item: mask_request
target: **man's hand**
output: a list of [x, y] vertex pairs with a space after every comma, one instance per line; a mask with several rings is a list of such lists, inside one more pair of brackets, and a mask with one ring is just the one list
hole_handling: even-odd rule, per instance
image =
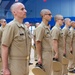
[[39, 58], [38, 61], [39, 64], [42, 64], [42, 58]]
[[55, 54], [54, 58], [58, 59], [58, 53], [55, 53]]
[[73, 54], [73, 51], [70, 51], [71, 54]]
[[10, 70], [8, 69], [4, 69], [3, 71], [3, 75], [11, 75], [10, 72]]
[[66, 57], [66, 54], [63, 54], [64, 57]]
[[73, 50], [71, 46], [70, 53], [73, 54]]

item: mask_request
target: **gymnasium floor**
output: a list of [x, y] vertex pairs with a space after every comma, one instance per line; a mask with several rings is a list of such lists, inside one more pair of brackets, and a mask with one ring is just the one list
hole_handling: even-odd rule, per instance
[[[34, 60], [34, 51], [35, 50], [31, 49], [31, 58], [30, 62], [34, 64], [32, 65], [30, 65], [29, 68], [29, 75], [34, 75], [32, 72], [32, 68], [34, 67], [36, 62]], [[75, 75], [75, 72], [74, 74], [70, 73], [67, 75]], [[0, 70], [1, 68], [1, 62], [0, 64]]]

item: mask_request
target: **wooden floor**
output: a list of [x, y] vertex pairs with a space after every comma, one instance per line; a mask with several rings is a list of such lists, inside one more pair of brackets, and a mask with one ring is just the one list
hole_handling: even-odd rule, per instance
[[[32, 65], [30, 65], [29, 68], [29, 75], [34, 75], [32, 72], [33, 67], [34, 68], [36, 62], [34, 60], [34, 50], [32, 48], [31, 53], [31, 58], [30, 62], [34, 64]], [[73, 73], [68, 73], [68, 75], [75, 75], [75, 73], [71, 74]], [[1, 68], [1, 62], [0, 64], [0, 70]]]

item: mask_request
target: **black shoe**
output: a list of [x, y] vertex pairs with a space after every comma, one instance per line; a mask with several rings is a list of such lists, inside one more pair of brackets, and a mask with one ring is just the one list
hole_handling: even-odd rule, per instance
[[3, 75], [3, 70], [2, 71], [1, 69], [0, 74]]
[[37, 59], [34, 60], [37, 61]]
[[68, 71], [71, 73], [75, 73], [75, 68], [74, 70]]
[[63, 75], [67, 75], [69, 74], [65, 74]]
[[33, 65], [33, 63], [29, 63], [29, 65]]
[[40, 68], [43, 69], [43, 68], [42, 64], [36, 63], [36, 65], [35, 66]]

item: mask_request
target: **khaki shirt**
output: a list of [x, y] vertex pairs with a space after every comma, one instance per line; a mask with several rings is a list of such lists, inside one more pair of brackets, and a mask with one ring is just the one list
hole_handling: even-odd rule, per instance
[[51, 43], [51, 35], [49, 27], [47, 26], [42, 22], [41, 23], [36, 29], [36, 41], [41, 41], [42, 45], [42, 51], [51, 51], [52, 50]]
[[73, 53], [75, 56], [75, 31], [73, 27], [70, 28], [71, 34], [71, 40], [73, 48]]
[[1, 44], [2, 32], [2, 28], [0, 26], [0, 44]]
[[27, 31], [25, 27], [25, 25], [24, 27], [21, 23], [20, 25], [18, 21], [14, 19], [14, 20], [9, 23], [8, 24], [5, 29], [3, 33], [2, 42], [2, 44], [8, 46], [9, 48], [9, 53], [10, 57], [15, 57], [19, 59], [22, 58], [20, 59], [25, 59], [25, 56], [26, 58], [29, 54], [28, 47], [29, 42], [27, 41], [29, 40]]
[[51, 32], [52, 38], [53, 40], [57, 40], [58, 42], [58, 49], [63, 50], [63, 34], [61, 28], [57, 25], [56, 25], [52, 28]]
[[4, 32], [6, 25], [3, 29], [2, 25], [0, 28], [0, 49], [1, 51], [1, 46], [2, 38], [3, 30]]
[[36, 27], [33, 32], [33, 36], [34, 44], [36, 44], [36, 41], [35, 43], [36, 39], [35, 41], [36, 37]]
[[32, 35], [29, 29], [27, 28], [26, 28], [28, 36], [28, 45], [27, 43], [28, 47], [29, 52], [31, 50], [32, 42]]
[[36, 27], [33, 32], [33, 36], [35, 37], [36, 33]]
[[71, 37], [71, 33], [68, 27], [66, 25], [62, 30], [63, 34], [63, 38], [64, 37], [66, 42], [66, 46], [70, 47]]
[[2, 30], [0, 26], [0, 57], [1, 55], [1, 46], [2, 34]]
[[0, 29], [1, 33], [0, 34], [0, 38], [2, 41], [2, 37], [3, 31], [4, 31], [6, 26], [3, 28], [1, 25]]
[[73, 39], [75, 32], [74, 28], [72, 26], [70, 29], [71, 35], [71, 39]]

